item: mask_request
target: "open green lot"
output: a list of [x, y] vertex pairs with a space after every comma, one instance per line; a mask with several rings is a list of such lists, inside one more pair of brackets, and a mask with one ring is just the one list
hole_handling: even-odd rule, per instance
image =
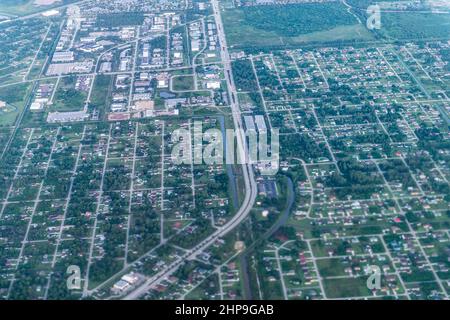
[[409, 39], [420, 40], [424, 39], [449, 38], [450, 32], [450, 14], [444, 14], [422, 13], [405, 12], [400, 13], [384, 13], [382, 17], [382, 27], [381, 32], [390, 38], [401, 39]]
[[0, 13], [3, 13], [9, 15], [23, 15], [31, 13], [36, 11], [37, 7], [33, 5], [34, 0], [5, 0], [0, 2]]
[[0, 3], [0, 14], [19, 16], [30, 14], [41, 11], [44, 11], [49, 9], [60, 5], [73, 3], [79, 0], [60, 0], [50, 4], [46, 5], [36, 5], [34, 0], [2, 0]]
[[61, 80], [60, 85], [55, 94], [54, 109], [61, 111], [73, 111], [82, 110], [87, 94], [84, 92], [79, 91], [75, 89], [76, 77], [66, 77]]
[[5, 88], [0, 88], [0, 101], [6, 102], [7, 106], [2, 110], [0, 110], [0, 126], [8, 126], [13, 125], [18, 115], [23, 109], [27, 100], [31, 85], [26, 83], [27, 84], [22, 84], [4, 87]]
[[172, 78], [173, 88], [176, 91], [181, 91], [194, 90], [194, 80], [193, 76], [189, 75], [182, 75], [178, 76], [175, 76]]
[[344, 298], [349, 297], [370, 296], [370, 291], [366, 285], [367, 278], [363, 277], [352, 278], [342, 278], [324, 279], [324, 288], [328, 298]]
[[226, 10], [223, 15], [224, 25], [228, 39], [228, 44], [233, 47], [262, 47], [294, 45], [310, 42], [325, 42], [345, 40], [370, 40], [372, 36], [363, 25], [359, 24], [355, 17], [347, 12], [346, 8], [339, 3], [326, 3], [322, 4], [300, 4], [281, 6], [273, 6], [249, 7]]

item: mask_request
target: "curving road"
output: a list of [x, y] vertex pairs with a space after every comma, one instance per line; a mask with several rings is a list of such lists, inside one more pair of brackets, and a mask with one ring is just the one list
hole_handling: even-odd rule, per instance
[[[254, 204], [257, 194], [257, 188], [254, 176], [252, 165], [248, 164], [243, 164], [242, 169], [245, 187], [245, 197], [239, 210], [228, 223], [221, 227], [195, 247], [189, 250], [172, 263], [165, 269], [146, 281], [141, 285], [123, 298], [125, 300], [130, 300], [137, 299], [178, 269], [179, 266], [187, 259], [192, 259], [212, 245], [217, 239], [222, 237], [238, 226], [248, 215]], [[237, 141], [236, 147], [242, 159], [246, 159], [246, 137], [243, 129], [241, 113], [236, 98], [237, 92], [232, 74], [231, 63], [223, 27], [218, 0], [212, 0], [211, 2], [217, 27], [218, 35], [221, 46], [221, 57], [224, 68], [228, 91], [230, 99], [230, 105], [232, 112], [234, 127], [236, 131]]]

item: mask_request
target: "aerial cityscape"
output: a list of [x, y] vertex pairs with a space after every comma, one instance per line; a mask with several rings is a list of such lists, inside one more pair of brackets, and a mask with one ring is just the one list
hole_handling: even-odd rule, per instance
[[382, 300], [449, 300], [450, 291], [450, 0], [0, 0], [0, 300]]

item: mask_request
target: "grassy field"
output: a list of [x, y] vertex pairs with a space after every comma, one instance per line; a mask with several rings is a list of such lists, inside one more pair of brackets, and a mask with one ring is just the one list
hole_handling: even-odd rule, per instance
[[100, 119], [103, 119], [106, 115], [107, 110], [109, 107], [109, 103], [107, 102], [108, 98], [111, 94], [112, 83], [113, 81], [113, 77], [108, 75], [100, 75], [95, 78], [94, 85], [91, 97], [91, 101], [90, 105], [98, 110], [100, 114]]
[[60, 5], [72, 3], [79, 0], [63, 0], [57, 1], [51, 4], [45, 5], [35, 5], [35, 0], [0, 0], [0, 15], [3, 14], [13, 16], [21, 16], [31, 14], [42, 11], [45, 11]]
[[358, 278], [341, 278], [325, 279], [323, 280], [324, 286], [325, 291], [328, 298], [342, 298], [349, 297], [368, 296], [371, 294], [369, 290], [366, 285], [367, 277], [360, 277]]
[[71, 77], [66, 77], [62, 79], [58, 88], [55, 94], [53, 109], [56, 111], [64, 112], [65, 111], [75, 111], [82, 110], [84, 105], [85, 100], [87, 96], [87, 93], [79, 91], [75, 89], [76, 77], [75, 76]]
[[172, 79], [173, 83], [173, 89], [176, 91], [181, 91], [194, 90], [194, 78], [190, 75], [182, 75], [178, 76], [174, 76]]
[[[367, 29], [363, 25], [359, 24], [355, 18], [337, 4], [331, 7], [322, 7], [318, 4], [307, 4], [305, 5], [296, 5], [288, 6], [299, 10], [288, 10], [287, 6], [278, 7], [283, 11], [283, 15], [272, 17], [272, 11], [265, 11], [260, 9], [246, 8], [247, 12], [242, 9], [236, 9], [226, 10], [223, 16], [224, 26], [226, 31], [228, 43], [231, 47], [261, 47], [284, 46], [293, 46], [313, 42], [325, 42], [347, 40], [370, 40], [374, 38]], [[321, 15], [317, 15], [313, 19], [305, 20], [305, 16], [316, 10], [324, 11]], [[344, 15], [339, 20], [333, 19], [334, 16], [339, 16]], [[302, 12], [303, 8], [310, 8]], [[247, 10], [257, 10], [259, 11], [253, 12]]]
[[411, 39], [416, 40], [441, 38], [450, 39], [450, 15], [446, 14], [418, 13], [384, 13], [381, 19], [381, 27], [380, 32], [389, 38], [400, 39]]
[[14, 125], [17, 117], [24, 107], [31, 89], [31, 86], [28, 82], [27, 84], [23, 84], [5, 87], [0, 89], [0, 101], [5, 101], [8, 105], [6, 109], [2, 111], [0, 109], [0, 126], [9, 126]]
[[[381, 12], [381, 29], [375, 32], [389, 40], [399, 40], [408, 39], [413, 40], [432, 39], [449, 39], [450, 33], [450, 15], [448, 14], [431, 13], [431, 12], [426, 13], [427, 10], [423, 10], [426, 12]], [[373, 0], [346, 0], [347, 3], [354, 8], [352, 12], [356, 13], [364, 22], [367, 17], [365, 10], [369, 5], [375, 4], [379, 1]]]

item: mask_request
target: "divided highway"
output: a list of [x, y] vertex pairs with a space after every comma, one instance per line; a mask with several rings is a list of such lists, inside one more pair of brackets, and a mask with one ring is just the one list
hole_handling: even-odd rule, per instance
[[[257, 194], [257, 189], [253, 169], [251, 164], [244, 164], [242, 167], [245, 189], [245, 197], [239, 210], [228, 223], [221, 227], [195, 247], [189, 250], [166, 268], [148, 280], [124, 297], [125, 300], [130, 300], [137, 299], [177, 270], [180, 265], [187, 259], [192, 259], [210, 246], [219, 238], [224, 236], [238, 226], [248, 215], [254, 204]], [[212, 0], [211, 2], [217, 27], [218, 35], [221, 46], [221, 57], [224, 68], [230, 101], [234, 126], [236, 131], [237, 145], [237, 151], [243, 159], [247, 159], [246, 137], [243, 129], [241, 113], [237, 102], [236, 95], [237, 92], [232, 74], [231, 63], [222, 22], [218, 0]]]

